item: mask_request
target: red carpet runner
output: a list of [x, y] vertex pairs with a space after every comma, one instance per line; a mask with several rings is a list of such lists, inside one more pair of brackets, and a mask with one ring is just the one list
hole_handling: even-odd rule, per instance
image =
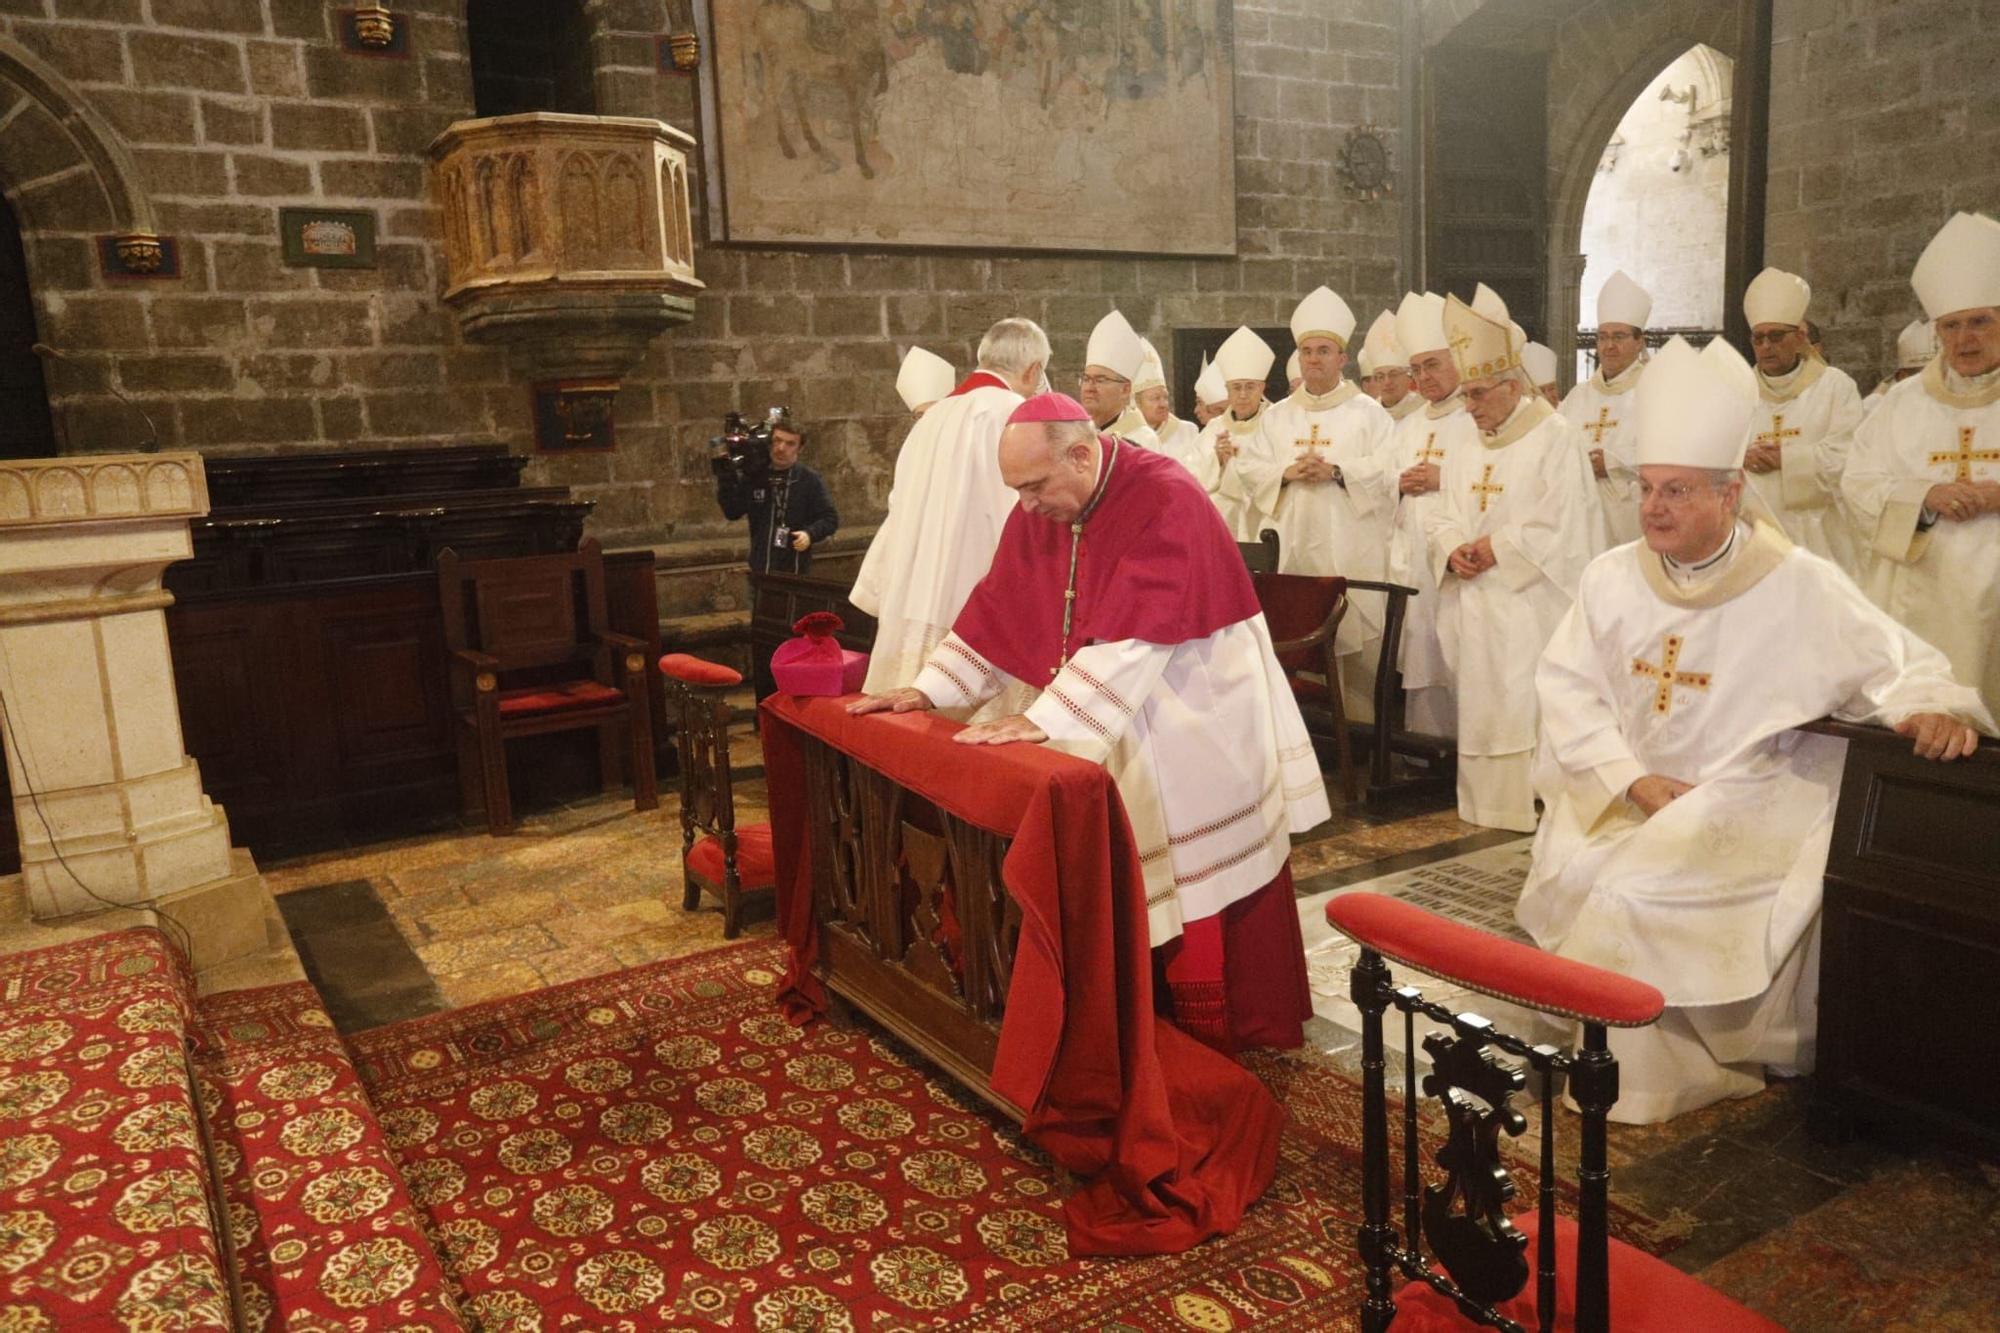
[[[363, 1033], [352, 1041], [363, 1078], [437, 1251], [462, 1290], [466, 1322], [484, 1330], [728, 1328], [792, 1330], [1182, 1328], [1335, 1329], [1353, 1327], [1358, 1271], [1352, 1252], [1359, 1205], [1357, 1102], [1351, 1085], [1305, 1062], [1271, 1059], [1253, 1066], [1292, 1112], [1276, 1181], [1237, 1232], [1177, 1257], [1076, 1261], [1066, 1257], [1057, 1178], [1039, 1152], [883, 1041], [829, 1021], [795, 1030], [772, 1003], [782, 955], [773, 944], [753, 943]], [[1657, 1250], [1643, 1220], [1624, 1216], [1621, 1234]]]

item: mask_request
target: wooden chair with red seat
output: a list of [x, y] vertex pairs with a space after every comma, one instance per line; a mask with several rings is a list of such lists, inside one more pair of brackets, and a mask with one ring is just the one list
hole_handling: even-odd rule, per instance
[[[1644, 1026], [1657, 1020], [1665, 1002], [1650, 985], [1472, 928], [1384, 895], [1360, 892], [1336, 896], [1325, 907], [1328, 922], [1362, 947], [1351, 977], [1351, 998], [1363, 1015], [1363, 1214], [1358, 1246], [1366, 1270], [1363, 1333], [1431, 1333], [1478, 1328], [1606, 1333], [1783, 1333], [1779, 1327], [1658, 1259], [1609, 1236], [1606, 1117], [1618, 1094], [1617, 1065], [1607, 1046], [1606, 1028]], [[1423, 1186], [1419, 1172], [1417, 1060], [1406, 1055], [1402, 1122], [1403, 1226], [1391, 1221], [1391, 1181], [1383, 1022], [1390, 1007], [1403, 1014], [1404, 1050], [1412, 1052], [1417, 1014], [1451, 1026], [1422, 1040], [1432, 1062], [1421, 1091], [1443, 1103], [1449, 1138], [1434, 1160], [1449, 1173], [1441, 1186]], [[1395, 986], [1385, 959], [1505, 1002], [1581, 1022], [1581, 1049], [1569, 1053], [1513, 1038], [1476, 1014], [1452, 1014], [1411, 986]], [[1525, 1061], [1537, 1076], [1542, 1106], [1537, 1208], [1509, 1217], [1502, 1209], [1515, 1193], [1499, 1151], [1499, 1136], [1522, 1134], [1526, 1121], [1510, 1100], [1526, 1086], [1527, 1070], [1500, 1057], [1501, 1051]], [[1557, 1216], [1554, 1075], [1562, 1071], [1582, 1114], [1577, 1220]], [[1391, 1289], [1397, 1271], [1408, 1280], [1400, 1290]]]
[[[1278, 661], [1294, 693], [1301, 698], [1321, 700], [1330, 708], [1341, 784], [1345, 800], [1352, 805], [1358, 798], [1357, 776], [1353, 761], [1334, 641], [1347, 609], [1347, 579], [1259, 572], [1251, 575]], [[1322, 673], [1317, 680], [1308, 672]]]
[[455, 715], [458, 719], [460, 784], [468, 812], [483, 804], [491, 834], [506, 834], [514, 828], [505, 754], [505, 742], [519, 737], [588, 728], [598, 730], [601, 780], [606, 789], [630, 777], [637, 811], [658, 807], [644, 643], [608, 629], [602, 553], [596, 539], [587, 539], [573, 552], [531, 557], [465, 560], [448, 548], [439, 553], [436, 564]]
[[770, 823], [736, 826], [728, 735], [730, 708], [726, 694], [744, 681], [735, 669], [685, 654], [666, 654], [658, 662], [678, 723], [677, 737], [681, 784], [681, 824], [683, 836], [684, 910], [696, 910], [704, 890], [719, 898], [724, 908], [724, 939], [734, 939], [740, 931], [744, 902], [748, 895], [775, 895], [775, 871]]

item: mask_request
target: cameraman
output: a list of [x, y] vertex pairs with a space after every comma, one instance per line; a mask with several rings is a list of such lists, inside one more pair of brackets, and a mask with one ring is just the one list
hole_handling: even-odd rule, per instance
[[711, 463], [718, 480], [717, 500], [726, 519], [750, 519], [750, 571], [807, 574], [811, 563], [810, 549], [836, 532], [839, 518], [822, 477], [798, 460], [805, 438], [786, 409], [772, 408], [766, 425], [745, 433], [738, 418], [733, 413], [725, 434], [714, 442]]

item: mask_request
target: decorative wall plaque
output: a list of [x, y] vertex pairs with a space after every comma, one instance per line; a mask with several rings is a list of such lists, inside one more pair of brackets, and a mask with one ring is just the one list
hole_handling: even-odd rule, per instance
[[1389, 154], [1381, 129], [1373, 124], [1365, 124], [1351, 129], [1341, 150], [1338, 171], [1351, 194], [1366, 201], [1372, 201], [1393, 193], [1394, 177]]
[[613, 412], [619, 382], [611, 379], [579, 379], [537, 382], [533, 387], [536, 446], [539, 452], [607, 451], [615, 447]]
[[374, 212], [363, 210], [337, 210], [296, 207], [279, 210], [283, 259], [287, 265], [338, 268], [375, 268], [376, 220]]
[[181, 277], [180, 254], [176, 238], [146, 232], [98, 236], [96, 241], [101, 273], [108, 279], [174, 279]]
[[349, 54], [402, 59], [410, 56], [410, 23], [397, 17], [383, 4], [363, 4], [357, 8], [335, 10], [335, 17], [342, 50]]

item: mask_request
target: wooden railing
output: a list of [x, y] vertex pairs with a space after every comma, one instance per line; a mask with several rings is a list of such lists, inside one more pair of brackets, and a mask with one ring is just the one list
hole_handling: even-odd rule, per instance
[[820, 941], [816, 973], [824, 984], [1018, 1122], [1022, 1112], [990, 1089], [990, 1077], [1021, 924], [1020, 910], [1004, 889], [1001, 868], [1011, 841], [954, 817], [891, 779], [810, 736], [802, 736], [813, 857], [812, 890]]

